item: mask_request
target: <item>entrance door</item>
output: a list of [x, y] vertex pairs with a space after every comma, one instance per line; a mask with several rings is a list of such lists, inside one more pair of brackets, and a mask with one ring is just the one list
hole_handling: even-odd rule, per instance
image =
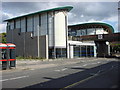
[[95, 41], [95, 43], [97, 47], [97, 52], [96, 50], [97, 54], [97, 57], [105, 57], [108, 53], [108, 46], [106, 45], [106, 41]]

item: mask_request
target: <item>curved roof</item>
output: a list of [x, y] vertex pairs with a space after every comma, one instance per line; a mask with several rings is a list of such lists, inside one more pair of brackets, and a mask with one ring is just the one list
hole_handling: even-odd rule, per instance
[[93, 22], [91, 23], [85, 23], [81, 24], [69, 25], [69, 27], [79, 27], [86, 28], [87, 27], [88, 28], [93, 27], [97, 27], [98, 25], [98, 27], [102, 26], [103, 28], [107, 28], [111, 31], [110, 32], [114, 33], [114, 30], [112, 26], [106, 23], [97, 22]]
[[3, 21], [8, 21], [19, 18], [32, 15], [40, 13], [48, 12], [52, 11], [61, 10], [65, 10], [69, 11], [74, 7], [70, 6], [63, 6], [65, 7], [61, 7], [49, 9], [36, 12], [24, 15], [16, 17], [9, 19]]

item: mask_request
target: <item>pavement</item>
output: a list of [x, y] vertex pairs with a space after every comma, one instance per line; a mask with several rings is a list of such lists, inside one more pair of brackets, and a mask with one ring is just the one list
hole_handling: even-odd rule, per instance
[[[12, 67], [11, 69], [5, 70], [0, 70], [0, 72], [16, 71], [23, 70], [27, 70], [44, 68], [54, 67], [64, 65], [74, 64], [80, 62], [86, 61], [86, 62], [98, 60], [102, 60], [103, 58], [96, 58], [90, 57], [92, 58], [83, 58], [69, 59], [54, 59], [40, 60], [39, 59], [37, 60], [32, 59], [30, 60], [26, 59], [22, 60], [16, 60], [16, 67]], [[107, 58], [104, 58], [105, 59], [107, 60]], [[0, 67], [2, 67], [1, 65]]]

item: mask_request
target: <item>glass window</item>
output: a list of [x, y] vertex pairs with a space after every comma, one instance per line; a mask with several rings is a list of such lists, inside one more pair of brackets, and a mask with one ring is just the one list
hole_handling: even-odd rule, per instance
[[89, 29], [87, 29], [87, 35], [94, 35], [95, 33], [95, 29], [93, 28]]
[[35, 15], [34, 18], [34, 36], [37, 36], [38, 35], [37, 31], [38, 32], [39, 20], [39, 15]]
[[86, 57], [86, 46], [81, 46], [81, 57]]
[[16, 28], [20, 28], [20, 19], [16, 19], [15, 22], [16, 26], [15, 24]]
[[28, 16], [30, 17], [27, 17], [27, 32], [29, 32], [33, 30], [33, 23], [32, 16]]
[[81, 31], [81, 35], [86, 35], [86, 30], [84, 29], [82, 30]]
[[61, 58], [66, 57], [66, 49], [64, 48], [56, 48], [56, 58]]
[[41, 16], [41, 24], [40, 31], [40, 35], [47, 35], [47, 23], [48, 25], [47, 18], [47, 13], [43, 14]]
[[62, 57], [66, 57], [66, 48], [62, 48]]
[[76, 36], [77, 32], [72, 30], [71, 32], [71, 36]]
[[53, 58], [54, 56], [54, 49], [53, 48], [49, 48], [49, 58]]
[[26, 22], [25, 19], [26, 18], [21, 18], [21, 32], [25, 32], [26, 30], [26, 23], [24, 22]]
[[103, 34], [103, 30], [104, 32], [103, 28], [96, 28], [96, 34]]
[[10, 24], [10, 28], [11, 30], [14, 29], [14, 21], [11, 21]]
[[61, 48], [57, 48], [56, 51], [56, 58], [57, 58], [61, 57], [62, 53], [62, 52]]
[[90, 47], [91, 46], [86, 46], [87, 48], [87, 55], [85, 56], [90, 57], [91, 56]]
[[77, 36], [81, 36], [82, 34], [81, 35], [81, 30], [77, 30]]
[[91, 57], [94, 57], [94, 46], [90, 46], [90, 51]]
[[74, 57], [80, 57], [80, 48], [81, 47], [77, 46], [72, 47], [74, 48]]
[[11, 27], [10, 22], [8, 22], [7, 27], [7, 28], [9, 31]]

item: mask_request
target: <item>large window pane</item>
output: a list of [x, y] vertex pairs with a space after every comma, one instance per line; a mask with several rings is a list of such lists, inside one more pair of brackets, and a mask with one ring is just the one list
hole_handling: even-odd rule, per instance
[[87, 29], [87, 35], [94, 35], [95, 33], [95, 29], [93, 28], [89, 29]]
[[81, 36], [82, 34], [82, 32], [81, 34], [82, 30], [77, 30], [77, 36]]
[[82, 29], [81, 31], [81, 35], [86, 35], [86, 29]]
[[94, 46], [90, 46], [90, 51], [91, 57], [94, 57]]
[[28, 17], [27, 18], [27, 32], [29, 32], [33, 30], [33, 21], [31, 16], [30, 16]]
[[26, 30], [26, 23], [24, 22], [26, 22], [24, 17], [23, 19], [22, 17], [21, 22], [21, 32], [25, 32]]
[[48, 30], [47, 26], [48, 22], [47, 21], [47, 13], [45, 13], [41, 15], [41, 22], [40, 31], [40, 35], [47, 35], [47, 28]]
[[37, 36], [38, 35], [38, 31], [39, 21], [39, 15], [35, 15], [34, 18], [34, 36]]
[[86, 46], [81, 46], [81, 57], [86, 57]]
[[74, 46], [74, 57], [80, 57], [80, 50], [79, 46]]
[[10, 24], [10, 28], [11, 30], [14, 29], [14, 21], [11, 21]]
[[87, 48], [87, 55], [85, 56], [90, 57], [91, 56], [90, 47], [91, 46], [86, 46]]
[[15, 28], [20, 28], [20, 19], [16, 19], [15, 23], [16, 22], [15, 24], [17, 24], [15, 26], [17, 27]]
[[103, 34], [104, 31], [103, 28], [96, 28], [96, 34]]

